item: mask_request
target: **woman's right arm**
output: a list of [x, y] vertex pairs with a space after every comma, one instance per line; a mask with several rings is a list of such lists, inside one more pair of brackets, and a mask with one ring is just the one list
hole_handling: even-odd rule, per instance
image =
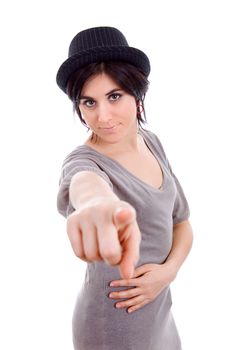
[[134, 272], [134, 267], [139, 258], [139, 249], [141, 236], [136, 219], [136, 210], [128, 203], [119, 199], [113, 192], [108, 184], [103, 178], [91, 171], [82, 171], [75, 174], [72, 178], [69, 189], [69, 195], [71, 203], [75, 210], [72, 214], [67, 217], [67, 231], [74, 253], [83, 260], [88, 262], [102, 260], [111, 265], [119, 265], [121, 276], [126, 279], [131, 278]]

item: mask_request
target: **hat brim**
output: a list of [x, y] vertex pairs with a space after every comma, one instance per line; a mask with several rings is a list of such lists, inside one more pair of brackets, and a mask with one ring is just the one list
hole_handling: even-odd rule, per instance
[[122, 61], [130, 63], [140, 69], [144, 73], [147, 78], [150, 72], [150, 63], [148, 58], [143, 52], [138, 49], [130, 47], [119, 46], [107, 47], [87, 50], [72, 56], [65, 61], [60, 67], [57, 73], [56, 80], [59, 87], [66, 93], [66, 89], [68, 81], [71, 75], [77, 70], [91, 63], [99, 62], [112, 61]]

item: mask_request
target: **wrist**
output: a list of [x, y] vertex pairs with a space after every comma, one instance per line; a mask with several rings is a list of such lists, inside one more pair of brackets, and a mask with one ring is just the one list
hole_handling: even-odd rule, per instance
[[81, 203], [80, 204], [80, 208], [78, 209], [82, 210], [86, 208], [87, 207], [94, 207], [102, 204], [106, 205], [110, 205], [108, 204], [114, 202], [119, 202], [119, 198], [114, 194], [106, 194], [102, 195], [97, 195], [90, 198], [89, 198]]
[[166, 269], [167, 269], [170, 282], [171, 282], [176, 278], [179, 268], [178, 264], [174, 261], [172, 260], [168, 260], [164, 263], [164, 267], [166, 267]]

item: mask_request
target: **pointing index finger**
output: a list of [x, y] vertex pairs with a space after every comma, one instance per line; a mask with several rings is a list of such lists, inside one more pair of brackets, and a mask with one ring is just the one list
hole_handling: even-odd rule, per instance
[[120, 273], [123, 279], [129, 279], [133, 277], [134, 276], [134, 272], [135, 266], [139, 258], [140, 243], [141, 237], [139, 229], [137, 225], [138, 224], [133, 224], [130, 228], [131, 232], [128, 238], [124, 243], [123, 246], [123, 250], [122, 257], [119, 268], [120, 269]]

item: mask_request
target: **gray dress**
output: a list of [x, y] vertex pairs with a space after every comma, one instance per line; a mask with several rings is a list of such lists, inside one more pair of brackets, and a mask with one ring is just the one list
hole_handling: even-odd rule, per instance
[[[79, 146], [70, 153], [64, 161], [59, 184], [60, 186], [57, 199], [58, 210], [65, 218], [74, 210], [69, 199], [69, 185], [72, 177], [76, 172], [86, 170], [93, 171], [106, 180], [116, 195], [121, 199], [131, 204], [136, 210], [138, 223], [142, 237], [140, 248], [140, 259], [137, 263], [137, 267], [144, 264], [162, 264], [166, 259], [172, 246], [173, 230], [173, 225], [189, 218], [189, 207], [181, 186], [172, 171], [161, 144], [157, 136], [148, 130], [140, 129], [139, 132], [143, 137], [147, 146], [158, 161], [163, 172], [163, 184], [158, 190], [144, 182], [127, 170], [118, 162], [94, 150], [86, 145]], [[75, 350], [181, 350], [181, 342], [171, 311], [172, 301], [169, 287], [165, 288], [155, 300], [134, 312], [128, 313], [126, 308], [116, 310], [115, 305], [118, 300], [112, 300], [108, 296], [111, 291], [127, 289], [131, 287], [110, 287], [109, 284], [112, 280], [121, 279], [118, 267], [113, 267], [101, 261], [87, 264], [86, 275], [78, 295], [73, 317], [73, 341]]]

